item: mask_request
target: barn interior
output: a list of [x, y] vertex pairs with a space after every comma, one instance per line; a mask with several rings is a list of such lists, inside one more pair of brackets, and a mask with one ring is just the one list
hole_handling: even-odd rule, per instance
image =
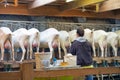
[[[39, 31], [43, 31], [49, 28], [54, 28], [58, 30], [58, 31], [63, 30], [70, 32], [69, 31], [76, 29], [81, 26], [85, 26], [83, 27], [86, 28], [97, 30], [103, 30], [107, 32], [114, 32], [120, 30], [120, 0], [0, 0], [0, 27], [6, 27], [10, 28], [11, 32], [21, 28], [27, 28], [25, 29], [35, 28], [39, 30]], [[119, 80], [120, 78], [120, 68], [119, 70], [120, 64], [120, 53], [119, 46], [117, 52], [118, 57], [114, 57], [114, 52], [112, 48], [110, 46], [110, 53], [112, 53], [108, 56], [110, 57], [104, 58], [97, 57], [93, 58], [94, 62], [94, 67], [97, 68], [101, 68], [99, 69], [93, 69], [84, 70], [80, 73], [76, 71], [78, 68], [74, 67], [76, 74], [74, 71], [70, 71], [67, 73], [65, 69], [69, 69], [69, 67], [60, 68], [61, 70], [62, 68], [61, 73], [57, 74], [59, 72], [58, 68], [57, 67], [58, 72], [56, 70], [56, 76], [54, 73], [53, 75], [54, 71], [52, 72], [48, 71], [48, 73], [46, 73], [42, 71], [42, 73], [38, 73], [34, 71], [34, 76], [28, 77], [28, 76], [33, 75], [33, 69], [31, 70], [33, 66], [28, 70], [28, 74], [30, 69], [31, 73], [27, 75], [23, 73], [25, 72], [23, 71], [16, 73], [12, 72], [13, 71], [20, 70], [21, 68], [24, 70], [30, 66], [31, 66], [31, 63], [35, 62], [35, 59], [31, 60], [27, 60], [23, 61], [23, 64], [22, 66], [21, 64], [22, 62], [15, 62], [11, 61], [10, 57], [11, 55], [9, 51], [5, 49], [6, 53], [5, 56], [4, 61], [1, 61], [1, 66], [0, 70], [2, 71], [6, 71], [6, 74], [3, 74], [0, 72], [0, 80], [8, 80], [8, 78], [5, 78], [7, 71], [11, 71], [12, 73], [14, 75], [9, 74], [10, 80], [14, 79], [17, 80], [42, 80], [40, 79], [47, 80], [68, 80], [71, 76], [70, 74], [68, 75], [65, 74], [72, 73], [72, 75], [77, 76], [73, 79], [69, 80], [78, 80], [78, 75], [79, 77], [78, 73], [82, 76], [86, 75], [88, 71], [91, 72], [87, 74], [94, 74], [94, 80]], [[22, 52], [20, 49], [16, 51], [18, 55], [15, 55], [16, 61], [19, 61], [21, 58]], [[61, 60], [58, 56], [60, 55], [56, 54], [55, 55], [54, 55], [56, 59]], [[60, 76], [66, 76], [69, 77], [64, 79], [59, 77]], [[62, 59], [64, 59], [64, 52], [62, 49]], [[95, 50], [99, 53], [102, 52], [98, 49]], [[20, 75], [22, 73], [26, 76]], [[13, 76], [17, 76], [18, 77], [14, 78], [13, 77]], [[36, 53], [36, 49], [32, 49], [35, 51]], [[55, 53], [58, 53], [58, 51], [55, 51]], [[29, 63], [26, 65], [24, 65], [25, 63]], [[48, 70], [52, 70], [54, 68], [50, 69]], [[106, 70], [106, 72], [103, 71]], [[80, 74], [84, 73], [83, 74], [83, 75]], [[35, 69], [35, 64], [34, 67]], [[41, 77], [43, 78], [38, 78]], [[85, 79], [80, 79], [83, 80]]]

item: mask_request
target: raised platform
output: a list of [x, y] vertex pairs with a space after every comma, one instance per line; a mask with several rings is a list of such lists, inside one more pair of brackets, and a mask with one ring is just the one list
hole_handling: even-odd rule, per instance
[[12, 68], [20, 68], [20, 64], [25, 63], [34, 63], [36, 61], [34, 60], [23, 60], [22, 62], [18, 61], [1, 61], [0, 64], [0, 69], [6, 67], [4, 66], [8, 65]]
[[105, 60], [109, 63], [110, 63], [114, 60], [118, 60], [119, 63], [120, 61], [120, 56], [116, 57], [95, 57], [92, 59], [98, 63], [102, 63], [103, 60]]
[[[20, 68], [20, 64], [25, 63], [35, 63], [35, 60], [25, 60], [21, 62], [17, 61], [0, 61], [0, 69], [4, 68], [6, 64], [7, 65], [10, 65], [11, 68]], [[110, 63], [116, 60], [116, 61], [120, 62], [120, 57], [108, 57], [104, 58], [98, 57], [94, 57], [93, 60], [97, 62], [95, 63], [99, 63], [98, 64], [103, 62], [101, 61], [108, 61], [106, 62]]]

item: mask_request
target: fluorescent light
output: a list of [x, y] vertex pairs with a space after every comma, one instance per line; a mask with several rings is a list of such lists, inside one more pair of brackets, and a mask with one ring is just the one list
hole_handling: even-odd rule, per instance
[[66, 2], [70, 2], [75, 0], [66, 0]]
[[30, 8], [36, 8], [47, 4], [57, 1], [55, 0], [34, 0], [34, 1], [30, 3]]

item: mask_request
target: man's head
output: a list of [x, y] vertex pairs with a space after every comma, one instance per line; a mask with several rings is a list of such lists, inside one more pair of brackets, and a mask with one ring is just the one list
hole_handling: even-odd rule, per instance
[[84, 31], [83, 27], [79, 27], [76, 32], [78, 37], [83, 37], [84, 35]]

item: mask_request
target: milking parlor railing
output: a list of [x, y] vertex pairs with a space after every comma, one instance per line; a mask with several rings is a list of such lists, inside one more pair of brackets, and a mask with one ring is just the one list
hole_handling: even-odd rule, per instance
[[68, 22], [70, 23], [64, 22], [46, 22], [32, 21], [18, 21], [4, 20], [0, 20], [0, 27], [8, 27], [13, 31], [14, 31], [19, 28], [27, 28], [28, 29], [33, 27], [38, 29], [38, 30], [42, 31], [46, 29], [51, 27], [55, 28], [59, 30], [65, 30], [69, 31], [75, 29], [76, 29], [80, 26], [84, 26], [84, 28], [87, 28], [94, 29], [92, 28], [97, 29], [102, 29], [106, 31], [110, 31], [120, 29], [120, 24], [105, 24], [91, 23], [72, 23]]
[[8, 69], [4, 71], [0, 71], [0, 80], [34, 80], [36, 78], [40, 78], [38, 77], [43, 78], [41, 77], [45, 78], [45, 77], [49, 79], [55, 77], [58, 79], [56, 80], [60, 80], [59, 77], [62, 76], [71, 76], [76, 77], [80, 76], [82, 77], [86, 75], [92, 74], [93, 75], [104, 75], [102, 74], [107, 75], [118, 74], [119, 76], [120, 72], [120, 65], [118, 65], [114, 63], [116, 65], [111, 66], [107, 66], [105, 62], [106, 60], [109, 64], [109, 62], [113, 62], [117, 60], [119, 63], [120, 59], [118, 57], [116, 58], [112, 57], [114, 58], [94, 58], [94, 61], [97, 61], [99, 64], [101, 60], [101, 63], [102, 61], [103, 67], [96, 67], [96, 66], [93, 68], [89, 68], [73, 67], [59, 67], [47, 68], [35, 69], [34, 64], [35, 61], [33, 60], [34, 61], [30, 60], [21, 62], [0, 62], [4, 64], [4, 67], [1, 68], [5, 68], [5, 65], [12, 64], [12, 68], [14, 64], [14, 68], [15, 67], [16, 63], [19, 68], [20, 69], [14, 70]]

